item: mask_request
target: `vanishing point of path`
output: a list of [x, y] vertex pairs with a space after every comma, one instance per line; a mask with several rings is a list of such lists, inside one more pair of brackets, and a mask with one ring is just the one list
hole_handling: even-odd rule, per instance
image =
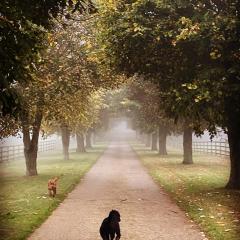
[[86, 175], [79, 185], [72, 191], [64, 201], [41, 226], [31, 236], [28, 240], [100, 240], [99, 232], [99, 227], [102, 221], [108, 214], [110, 210], [115, 209], [119, 210], [121, 214], [121, 219], [120, 226], [123, 240], [201, 240], [206, 239], [200, 231], [170, 199], [168, 195], [155, 184], [137, 158], [136, 154], [132, 151], [129, 145], [121, 143], [112, 143], [98, 161]]

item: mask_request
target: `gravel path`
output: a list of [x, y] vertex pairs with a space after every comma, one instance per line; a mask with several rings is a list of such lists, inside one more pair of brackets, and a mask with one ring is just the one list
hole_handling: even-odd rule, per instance
[[201, 240], [206, 239], [200, 231], [170, 199], [168, 195], [156, 185], [138, 160], [135, 154], [127, 144], [112, 143], [106, 151], [81, 182], [68, 196], [64, 201], [41, 226], [30, 236], [29, 240], [100, 240], [99, 231], [99, 227], [102, 221], [108, 214], [110, 210], [115, 209], [120, 210], [122, 222], [120, 223], [122, 235], [121, 239], [128, 240]]

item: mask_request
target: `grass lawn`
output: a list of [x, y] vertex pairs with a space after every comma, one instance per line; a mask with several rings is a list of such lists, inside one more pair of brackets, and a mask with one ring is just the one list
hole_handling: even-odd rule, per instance
[[[96, 161], [103, 152], [106, 147], [102, 145], [98, 145], [86, 153], [79, 153], [71, 152], [69, 161], [64, 161], [61, 153], [46, 153], [39, 156], [38, 163], [38, 171], [39, 175], [34, 177], [24, 177], [25, 167], [23, 160], [15, 161], [0, 165], [1, 169], [0, 194], [0, 239], [9, 240], [19, 240], [24, 239], [50, 215], [50, 214], [74, 187], [81, 179], [84, 175]], [[48, 197], [47, 188], [47, 181], [54, 176], [60, 176], [58, 187], [57, 196], [53, 198]]]
[[142, 162], [156, 182], [165, 189], [177, 203], [184, 210], [188, 216], [198, 223], [200, 227], [205, 233], [210, 240], [240, 240], [240, 191], [233, 191], [224, 189], [225, 184], [227, 183], [229, 172], [228, 160], [222, 158], [217, 156], [204, 154], [194, 154], [194, 158], [195, 164], [191, 165], [182, 165], [182, 154], [176, 151], [169, 152], [168, 156], [160, 156], [156, 153], [139, 144], [134, 144], [133, 148], [139, 156]]

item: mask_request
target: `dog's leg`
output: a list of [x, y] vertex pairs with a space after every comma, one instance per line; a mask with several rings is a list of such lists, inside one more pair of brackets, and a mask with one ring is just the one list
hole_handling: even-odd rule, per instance
[[100, 234], [103, 240], [109, 240], [109, 238], [106, 233], [101, 230], [100, 229]]
[[55, 197], [56, 193], [56, 188], [54, 186], [53, 191], [53, 197]]
[[103, 238], [101, 239], [106, 240], [110, 240], [108, 236], [106, 235], [105, 235], [101, 237]]

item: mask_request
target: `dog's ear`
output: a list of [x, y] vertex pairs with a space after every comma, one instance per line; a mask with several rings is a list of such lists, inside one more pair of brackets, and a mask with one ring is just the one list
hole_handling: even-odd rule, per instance
[[111, 219], [112, 218], [114, 214], [114, 210], [111, 210], [109, 213], [109, 218]]

